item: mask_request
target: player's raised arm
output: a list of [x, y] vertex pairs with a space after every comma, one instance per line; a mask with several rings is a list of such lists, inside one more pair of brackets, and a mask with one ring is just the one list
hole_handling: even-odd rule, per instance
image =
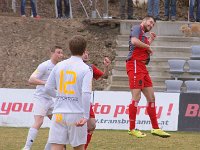
[[150, 34], [150, 36], [148, 40], [149, 40], [150, 46], [151, 44], [155, 39], [156, 37], [156, 34], [153, 32], [148, 33]]
[[150, 45], [144, 43], [137, 38], [136, 37], [132, 37], [131, 39], [131, 43], [137, 47], [142, 48], [150, 49]]
[[93, 73], [93, 78], [97, 80], [100, 78], [102, 78], [107, 79], [109, 74], [109, 67], [111, 63], [111, 62], [108, 57], [105, 57], [104, 60], [104, 71], [102, 71], [94, 65], [92, 65]]
[[130, 33], [131, 41], [132, 44], [136, 47], [150, 49], [150, 46], [147, 44], [143, 42], [139, 39], [141, 32], [140, 34], [141, 28], [141, 26], [133, 26]]
[[105, 57], [104, 60], [104, 72], [102, 78], [107, 79], [109, 74], [109, 67], [111, 63], [110, 59], [107, 57]]

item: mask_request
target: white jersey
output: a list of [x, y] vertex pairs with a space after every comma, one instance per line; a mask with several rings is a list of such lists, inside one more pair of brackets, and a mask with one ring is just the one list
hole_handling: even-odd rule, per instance
[[[57, 64], [52, 71], [47, 81], [45, 87], [48, 94], [52, 95], [52, 96], [56, 94], [56, 101], [55, 101], [53, 113], [88, 113], [87, 110], [84, 105], [87, 103], [89, 104], [90, 99], [88, 102], [83, 102], [82, 95], [84, 93], [90, 93], [91, 95], [92, 89], [92, 75], [93, 77], [92, 71], [88, 65], [86, 65], [80, 57], [72, 56], [72, 57]], [[55, 93], [55, 89], [57, 89], [57, 93]], [[89, 112], [89, 107], [88, 110]]]
[[[45, 81], [47, 81], [48, 78], [55, 65], [50, 61], [52, 60], [48, 60], [40, 64], [34, 72], [33, 74], [34, 76], [35, 77], [40, 80]], [[36, 90], [34, 94], [35, 97], [39, 98], [43, 97], [41, 98], [46, 98], [51, 99], [51, 97], [47, 94], [45, 92], [45, 86], [43, 85], [37, 85], [36, 88]]]

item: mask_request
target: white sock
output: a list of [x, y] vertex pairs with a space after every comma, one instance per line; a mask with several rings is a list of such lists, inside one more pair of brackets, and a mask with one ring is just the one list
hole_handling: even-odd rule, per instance
[[37, 135], [38, 131], [38, 130], [34, 128], [30, 128], [28, 133], [27, 140], [25, 146], [25, 148], [29, 148], [30, 149]]
[[45, 149], [43, 150], [51, 150], [51, 144], [47, 142], [45, 146]]

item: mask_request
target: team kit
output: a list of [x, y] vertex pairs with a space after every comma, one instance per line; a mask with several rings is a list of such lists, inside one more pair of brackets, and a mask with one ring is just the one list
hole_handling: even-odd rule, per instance
[[[100, 78], [108, 78], [109, 68], [111, 62], [109, 58], [105, 57], [103, 61], [104, 70], [102, 71], [92, 64], [89, 64], [89, 51], [87, 51], [87, 42], [83, 36], [75, 35], [69, 40], [68, 44], [71, 54], [70, 58], [63, 60], [63, 51], [61, 46], [55, 46], [50, 49], [50, 59], [40, 64], [32, 74], [29, 79], [29, 83], [36, 86], [33, 100], [34, 104], [33, 110], [34, 114], [34, 122], [28, 132], [26, 142], [22, 150], [30, 150], [35, 140], [39, 130], [43, 123], [44, 117], [48, 117], [51, 121], [51, 124], [47, 141], [44, 147], [45, 150], [65, 150], [67, 144], [70, 144], [74, 150], [86, 150], [92, 138], [92, 136], [96, 126], [95, 114], [92, 107], [92, 103], [90, 102], [92, 90], [92, 79], [98, 80]], [[128, 134], [134, 137], [140, 138], [144, 138], [146, 134], [135, 128], [137, 109], [142, 93], [144, 95], [147, 101], [147, 112], [150, 118], [152, 126], [151, 134], [162, 137], [170, 137], [170, 134], [160, 129], [157, 121], [155, 99], [151, 78], [146, 67], [150, 61], [150, 57], [153, 53], [150, 46], [156, 37], [156, 33], [150, 32], [156, 22], [154, 18], [147, 15], [142, 21], [140, 25], [136, 25], [131, 28], [129, 43], [129, 52], [127, 55], [126, 64], [126, 68], [129, 81], [129, 86], [132, 97], [129, 106], [129, 125]], [[150, 36], [146, 36], [148, 32]]]

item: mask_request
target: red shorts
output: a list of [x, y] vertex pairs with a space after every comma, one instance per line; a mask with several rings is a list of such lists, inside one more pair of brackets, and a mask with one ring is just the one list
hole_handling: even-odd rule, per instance
[[90, 118], [95, 118], [95, 114], [91, 103], [90, 108]]
[[127, 62], [126, 66], [127, 70], [128, 77], [129, 79], [129, 83], [130, 89], [143, 89], [145, 87], [152, 87], [153, 85], [151, 79], [147, 70], [146, 71], [146, 66], [140, 62], [138, 63], [139, 62], [134, 62], [130, 61], [132, 62]]

